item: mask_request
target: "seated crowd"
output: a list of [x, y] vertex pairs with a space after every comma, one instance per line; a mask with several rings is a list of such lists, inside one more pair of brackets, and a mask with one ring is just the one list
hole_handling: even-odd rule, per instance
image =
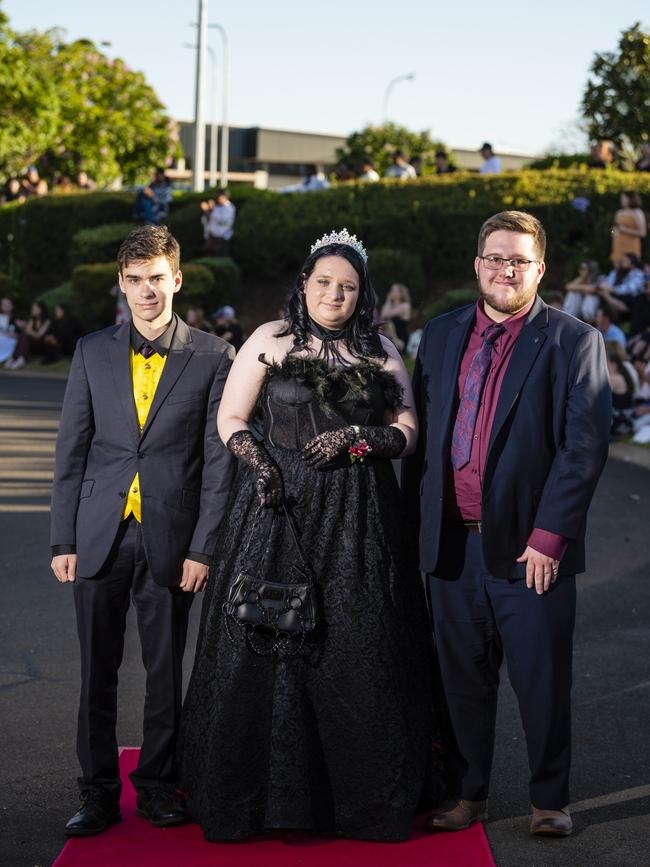
[[639, 196], [631, 191], [621, 194], [621, 209], [616, 213], [612, 231], [611, 270], [602, 274], [596, 261], [581, 262], [577, 276], [566, 284], [563, 305], [565, 311], [595, 326], [602, 333], [605, 343], [613, 397], [614, 417], [612, 431], [613, 438], [632, 434], [635, 442], [650, 442], [650, 264], [643, 264], [640, 256], [641, 242], [647, 231]]

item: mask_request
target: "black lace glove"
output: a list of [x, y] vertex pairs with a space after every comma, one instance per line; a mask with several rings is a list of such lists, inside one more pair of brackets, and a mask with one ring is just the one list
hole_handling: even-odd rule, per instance
[[249, 430], [241, 430], [232, 434], [227, 443], [227, 448], [238, 458], [252, 468], [256, 476], [255, 487], [261, 505], [267, 508], [280, 506], [283, 498], [282, 479], [279, 469], [262, 444], [256, 440]]
[[[361, 445], [359, 452], [384, 458], [395, 458], [406, 449], [407, 441], [403, 432], [395, 426], [361, 426], [351, 425], [346, 427], [324, 432], [309, 441], [302, 449], [301, 457], [310, 467], [321, 468], [341, 455], [349, 454], [350, 448]], [[363, 448], [364, 441], [368, 448]]]

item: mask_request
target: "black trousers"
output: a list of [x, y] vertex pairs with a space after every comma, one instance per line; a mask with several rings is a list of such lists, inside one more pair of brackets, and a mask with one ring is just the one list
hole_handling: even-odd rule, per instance
[[487, 799], [493, 754], [500, 667], [505, 653], [510, 681], [516, 695], [526, 737], [530, 772], [530, 800], [539, 809], [559, 809], [569, 804], [569, 777], [571, 753], [570, 697], [572, 676], [572, 651], [576, 601], [575, 576], [560, 577], [542, 597], [526, 586], [525, 580], [509, 581], [492, 577], [484, 563], [480, 534], [460, 525], [446, 524], [440, 558], [435, 574], [428, 577], [440, 678], [450, 716], [444, 737], [447, 756], [449, 795], [472, 800]]
[[74, 596], [81, 653], [81, 691], [78, 721], [77, 750], [82, 772], [79, 782], [81, 788], [101, 786], [119, 798], [120, 786], [116, 732], [118, 671], [122, 660], [127, 611], [132, 597], [135, 608], [143, 661], [146, 672], [146, 695], [144, 709], [143, 738], [138, 766], [130, 776], [135, 788], [176, 784], [174, 757], [182, 699], [182, 662], [193, 594], [157, 585], [150, 573], [144, 551], [141, 525], [131, 517], [121, 524], [109, 557], [101, 572], [92, 578], [77, 578], [74, 584]]

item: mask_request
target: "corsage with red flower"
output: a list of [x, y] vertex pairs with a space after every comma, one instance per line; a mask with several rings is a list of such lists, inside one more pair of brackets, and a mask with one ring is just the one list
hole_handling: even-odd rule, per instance
[[372, 452], [372, 448], [369, 444], [366, 439], [361, 436], [361, 431], [360, 427], [356, 425], [352, 425], [355, 435], [359, 438], [349, 447], [348, 452], [350, 461], [353, 465], [357, 461], [363, 463], [368, 455]]

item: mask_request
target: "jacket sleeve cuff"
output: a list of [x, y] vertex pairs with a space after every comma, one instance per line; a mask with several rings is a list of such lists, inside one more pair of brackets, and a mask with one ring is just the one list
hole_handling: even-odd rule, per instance
[[211, 557], [201, 552], [192, 551], [188, 551], [187, 555], [187, 559], [204, 564], [205, 565], [210, 566], [211, 562]]
[[534, 528], [527, 542], [528, 546], [546, 556], [558, 561], [562, 559], [567, 549], [569, 540], [562, 536], [539, 528]]
[[76, 546], [69, 544], [62, 544], [60, 545], [52, 545], [51, 550], [52, 556], [56, 556], [70, 554], [76, 554]]

